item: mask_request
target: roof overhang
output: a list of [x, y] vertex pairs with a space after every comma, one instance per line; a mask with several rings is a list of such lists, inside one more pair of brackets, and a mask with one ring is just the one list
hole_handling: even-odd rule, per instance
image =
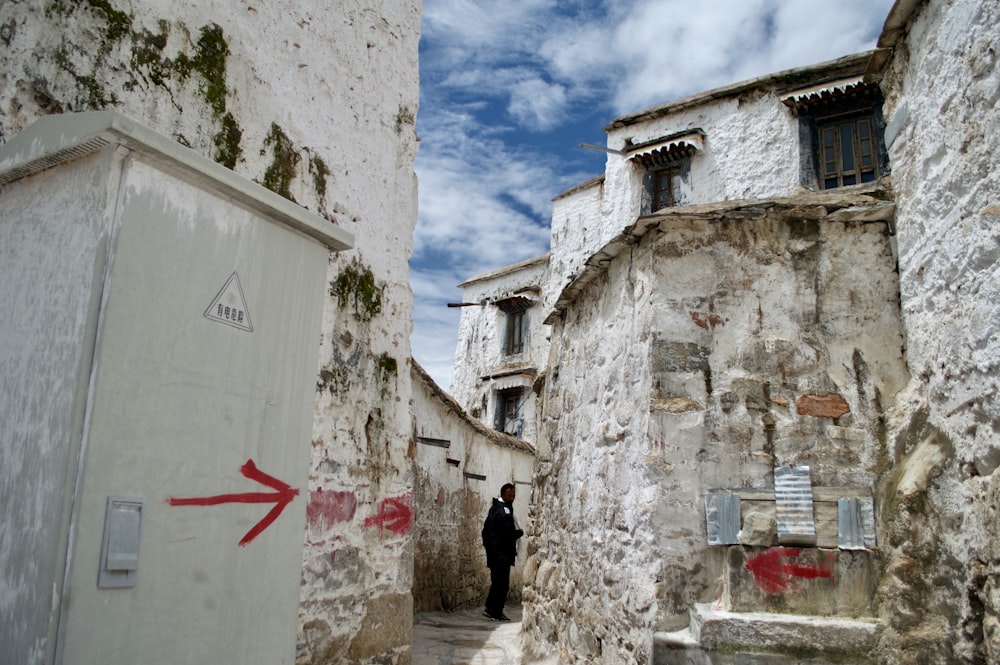
[[526, 309], [536, 304], [539, 300], [538, 296], [531, 293], [521, 292], [494, 301], [493, 304], [506, 313], [510, 313]]
[[781, 97], [781, 101], [799, 115], [806, 115], [848, 102], [868, 103], [876, 100], [880, 93], [877, 85], [865, 81], [864, 75], [857, 75], [786, 92]]
[[701, 129], [695, 129], [683, 133], [661, 138], [632, 147], [626, 151], [630, 161], [637, 165], [647, 169], [670, 165], [682, 159], [689, 158], [697, 152], [703, 150], [705, 135]]
[[511, 375], [496, 379], [491, 383], [491, 388], [496, 391], [500, 391], [518, 388], [530, 388], [533, 384], [535, 380], [535, 375], [527, 373], [518, 373], [520, 374]]

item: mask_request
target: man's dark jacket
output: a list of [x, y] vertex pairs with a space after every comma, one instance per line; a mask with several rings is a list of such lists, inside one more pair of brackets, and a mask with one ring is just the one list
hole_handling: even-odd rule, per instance
[[488, 567], [492, 568], [496, 566], [511, 566], [515, 564], [517, 539], [523, 535], [523, 531], [517, 528], [513, 515], [511, 506], [498, 499], [494, 498], [483, 527], [482, 534], [483, 545], [486, 552]]

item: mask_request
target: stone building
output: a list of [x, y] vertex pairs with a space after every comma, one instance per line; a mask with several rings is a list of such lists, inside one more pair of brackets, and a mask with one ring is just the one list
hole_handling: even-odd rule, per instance
[[[534, 519], [525, 574], [525, 641], [533, 653], [557, 652], [564, 662], [642, 663], [727, 662], [733, 653], [769, 653], [770, 662], [986, 663], [1000, 658], [997, 591], [998, 541], [992, 527], [998, 503], [998, 248], [995, 170], [998, 2], [900, 1], [891, 9], [876, 51], [728, 86], [617, 119], [609, 127], [606, 172], [554, 200], [551, 249], [538, 298], [548, 333], [548, 358], [537, 362]], [[461, 346], [488, 327], [488, 307], [463, 310]], [[502, 270], [464, 284], [466, 301], [501, 283]], [[473, 370], [456, 365], [456, 376], [488, 377], [489, 360]], [[481, 399], [468, 382], [455, 381], [460, 401]], [[511, 295], [497, 287], [486, 303]]]
[[458, 304], [463, 307], [456, 347], [456, 359], [452, 390], [463, 408], [471, 415], [499, 431], [526, 441], [534, 441], [536, 398], [533, 385], [548, 353], [548, 331], [543, 324], [544, 305], [541, 296], [548, 274], [548, 255], [472, 277], [460, 285], [464, 302]]
[[[413, 125], [418, 102], [418, 41], [422, 6], [419, 0], [383, 2], [348, 0], [332, 11], [318, 3], [133, 0], [82, 2], [63, 0], [11, 0], [0, 4], [0, 143], [6, 143], [42, 115], [111, 109], [282, 195], [355, 236], [354, 249], [330, 256], [319, 354], [309, 487], [296, 501], [308, 501], [297, 652], [298, 663], [358, 662], [409, 663], [412, 619], [414, 475], [411, 442], [409, 347], [412, 304], [408, 270], [417, 200], [413, 163], [418, 145]], [[234, 545], [234, 564], [242, 550]]]

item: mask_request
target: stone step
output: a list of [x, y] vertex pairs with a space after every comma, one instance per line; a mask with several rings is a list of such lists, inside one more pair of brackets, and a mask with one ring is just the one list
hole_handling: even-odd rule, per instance
[[[698, 604], [693, 608], [690, 628], [677, 632], [655, 634], [653, 642], [653, 665], [731, 665], [748, 662], [770, 665], [791, 665], [795, 663], [808, 663], [812, 665], [825, 665], [829, 663], [865, 665], [874, 662], [872, 655], [881, 631], [881, 623], [874, 619], [856, 619], [745, 612], [728, 612], [707, 604]], [[753, 661], [745, 660], [752, 653]]]

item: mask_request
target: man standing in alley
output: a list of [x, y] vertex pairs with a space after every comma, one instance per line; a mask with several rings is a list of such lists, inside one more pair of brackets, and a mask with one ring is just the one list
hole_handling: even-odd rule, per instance
[[500, 621], [510, 621], [503, 611], [509, 590], [510, 568], [515, 564], [517, 539], [524, 535], [518, 527], [513, 514], [513, 504], [515, 497], [515, 486], [507, 482], [501, 487], [500, 498], [494, 498], [483, 527], [482, 538], [491, 575], [491, 584], [486, 601], [485, 617]]

